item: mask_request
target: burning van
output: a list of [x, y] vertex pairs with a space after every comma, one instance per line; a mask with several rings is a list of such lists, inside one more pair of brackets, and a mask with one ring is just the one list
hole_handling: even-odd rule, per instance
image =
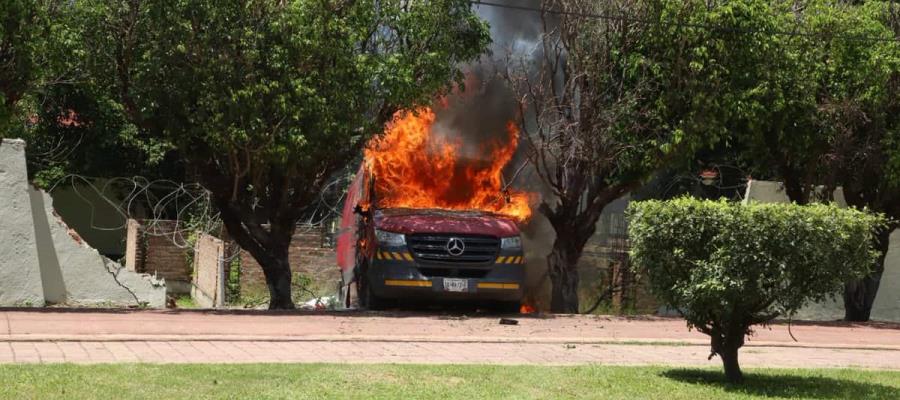
[[501, 172], [515, 151], [517, 132], [511, 124], [508, 135], [487, 147], [486, 162], [465, 162], [458, 154], [458, 146], [432, 134], [431, 129], [435, 117], [429, 108], [399, 115], [383, 136], [368, 145], [364, 161], [347, 192], [343, 209], [341, 230], [337, 238], [338, 263], [342, 272], [344, 304], [350, 306], [355, 296], [361, 308], [378, 309], [397, 299], [446, 299], [490, 301], [510, 311], [518, 311], [523, 294], [525, 262], [518, 224], [530, 217], [527, 194], [514, 191], [503, 186]]

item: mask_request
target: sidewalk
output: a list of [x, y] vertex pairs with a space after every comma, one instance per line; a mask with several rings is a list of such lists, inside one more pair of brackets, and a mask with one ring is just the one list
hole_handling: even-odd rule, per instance
[[[21, 362], [63, 362], [86, 363], [125, 362], [176, 363], [319, 362], [386, 363], [463, 363], [568, 365], [593, 363], [631, 365], [719, 366], [719, 359], [708, 360], [708, 340], [700, 333], [688, 331], [683, 320], [651, 317], [631, 318], [584, 316], [518, 316], [519, 325], [499, 325], [499, 316], [434, 315], [419, 313], [287, 313], [191, 311], [61, 310], [44, 309], [36, 311], [0, 310], [0, 363]], [[794, 323], [791, 329], [798, 342], [792, 341], [786, 323], [760, 329], [741, 352], [742, 365], [776, 367], [854, 367], [900, 369], [900, 324]]]

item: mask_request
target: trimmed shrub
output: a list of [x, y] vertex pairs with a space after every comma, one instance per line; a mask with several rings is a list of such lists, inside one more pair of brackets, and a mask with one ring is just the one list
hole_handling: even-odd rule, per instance
[[753, 325], [765, 324], [776, 318], [790, 316], [807, 303], [822, 301], [839, 293], [846, 281], [867, 275], [878, 255], [873, 248], [873, 234], [876, 227], [885, 222], [882, 216], [832, 205], [750, 204], [681, 198], [667, 201], [645, 201], [631, 203], [628, 210], [632, 268], [648, 277], [652, 290], [660, 299], [681, 312], [689, 326], [711, 336], [711, 357], [718, 355], [722, 358], [726, 375], [731, 382], [742, 382], [737, 353]]

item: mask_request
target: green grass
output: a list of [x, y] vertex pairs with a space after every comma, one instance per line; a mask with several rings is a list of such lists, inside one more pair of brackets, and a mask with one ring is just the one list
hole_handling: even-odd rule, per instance
[[183, 309], [195, 309], [200, 307], [196, 303], [192, 297], [188, 296], [181, 296], [175, 299], [176, 308]]
[[335, 365], [311, 364], [198, 365], [156, 365], [126, 364], [83, 366], [55, 364], [51, 365], [0, 365], [0, 399], [109, 399], [159, 399], [182, 398], [215, 399], [319, 399], [323, 398], [380, 399], [557, 399], [579, 398], [600, 399], [760, 399], [797, 398], [824, 399], [900, 399], [900, 371], [751, 369], [746, 372], [746, 382], [742, 387], [723, 383], [720, 371], [701, 369], [676, 369], [661, 367], [619, 367], [597, 366], [565, 367], [511, 366]]

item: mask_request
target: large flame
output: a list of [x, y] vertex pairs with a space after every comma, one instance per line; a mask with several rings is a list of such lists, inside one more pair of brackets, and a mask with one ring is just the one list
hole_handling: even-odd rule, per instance
[[519, 131], [513, 122], [507, 124], [506, 137], [487, 143], [483, 149], [485, 161], [460, 158], [461, 142], [449, 140], [432, 132], [436, 117], [434, 111], [428, 107], [413, 111], [401, 111], [396, 114], [383, 135], [369, 142], [365, 151], [366, 161], [374, 174], [379, 207], [428, 208], [455, 210], [477, 210], [491, 212], [507, 216], [521, 222], [528, 220], [532, 214], [527, 193], [511, 189], [505, 190], [501, 171], [512, 158], [517, 147]]

